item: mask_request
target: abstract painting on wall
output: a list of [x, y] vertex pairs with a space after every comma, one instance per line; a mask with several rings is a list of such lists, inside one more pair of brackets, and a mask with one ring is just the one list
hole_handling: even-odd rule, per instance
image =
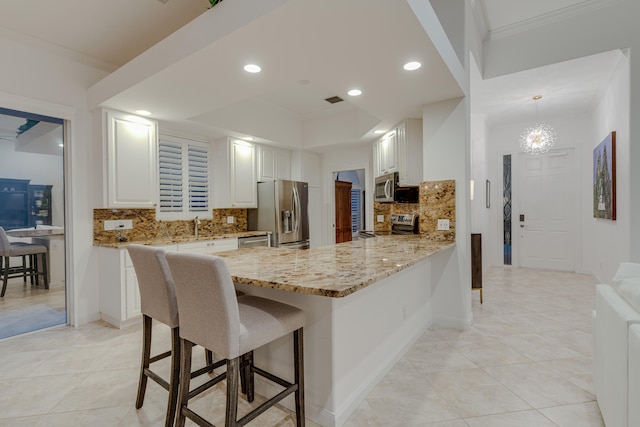
[[613, 131], [593, 150], [593, 214], [594, 218], [600, 218], [616, 220], [616, 132]]

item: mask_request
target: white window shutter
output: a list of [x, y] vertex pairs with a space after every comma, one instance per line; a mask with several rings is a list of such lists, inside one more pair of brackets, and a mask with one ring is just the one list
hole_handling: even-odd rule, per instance
[[189, 212], [205, 212], [209, 210], [209, 146], [204, 146], [188, 145], [188, 182], [189, 204]]
[[183, 201], [183, 171], [182, 148], [181, 144], [161, 140], [159, 143], [159, 206], [160, 212], [182, 212], [184, 204]]
[[189, 213], [209, 212], [210, 176], [210, 144], [161, 135], [158, 148], [159, 158], [159, 213], [168, 215], [172, 218], [176, 218], [184, 214], [184, 218], [189, 218]]

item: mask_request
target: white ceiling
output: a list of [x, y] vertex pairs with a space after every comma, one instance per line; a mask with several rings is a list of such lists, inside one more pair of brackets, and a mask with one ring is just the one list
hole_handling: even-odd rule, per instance
[[[198, 126], [215, 136], [225, 134], [239, 136], [246, 134], [291, 145], [302, 138], [311, 149], [330, 144], [371, 140], [374, 127], [387, 127], [406, 117], [420, 116], [420, 105], [459, 96], [461, 92], [406, 2], [397, 0], [275, 0], [284, 3], [271, 12], [236, 30], [223, 35], [215, 42], [173, 65], [158, 70], [147, 78], [105, 98], [103, 105], [128, 111], [143, 107], [152, 110], [159, 119]], [[0, 35], [55, 50], [101, 66], [110, 71], [127, 64], [116, 73], [145, 68], [142, 58], [130, 61], [192, 20], [190, 27], [201, 21], [233, 9], [239, 0], [226, 0], [209, 12], [207, 0], [82, 0], [60, 0], [34, 3], [26, 0], [2, 0], [0, 7]], [[487, 114], [492, 124], [520, 120], [533, 111], [532, 95], [544, 95], [539, 107], [549, 113], [570, 114], [585, 109], [609, 76], [617, 53], [612, 53], [483, 81], [476, 75], [471, 86], [472, 113]], [[517, 30], [522, 25], [542, 25], [550, 20], [608, 0], [469, 0], [489, 39]], [[259, 76], [249, 76], [237, 70], [249, 59], [260, 62], [264, 70]], [[400, 68], [405, 61], [417, 58], [425, 64], [419, 72], [407, 73]], [[346, 102], [333, 105], [326, 104], [322, 98], [340, 95]], [[363, 89], [363, 96], [350, 99], [345, 92], [352, 87]]]

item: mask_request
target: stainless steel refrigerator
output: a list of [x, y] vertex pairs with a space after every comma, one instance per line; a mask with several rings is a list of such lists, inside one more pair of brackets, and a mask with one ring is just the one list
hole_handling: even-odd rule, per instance
[[309, 248], [308, 197], [308, 183], [288, 180], [277, 180], [258, 183], [258, 209], [248, 209], [248, 230], [271, 231], [271, 246], [304, 249]]

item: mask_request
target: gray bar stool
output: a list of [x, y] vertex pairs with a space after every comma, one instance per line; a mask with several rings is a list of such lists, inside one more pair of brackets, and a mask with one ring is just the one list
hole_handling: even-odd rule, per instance
[[[0, 293], [0, 297], [4, 297], [6, 290], [9, 278], [19, 277], [23, 277], [23, 281], [26, 282], [26, 277], [29, 276], [32, 284], [35, 276], [36, 280], [42, 275], [45, 289], [49, 288], [47, 265], [47, 247], [42, 245], [18, 242], [12, 243], [9, 240], [3, 227], [0, 227], [0, 272], [3, 278], [2, 290]], [[10, 257], [21, 257], [22, 261], [22, 265], [10, 267]], [[37, 256], [41, 255], [42, 267], [42, 272], [38, 269]], [[27, 266], [27, 256], [29, 260], [29, 266]]]
[[[305, 320], [304, 312], [296, 307], [268, 299], [246, 295], [236, 299], [233, 282], [223, 258], [211, 255], [168, 253], [167, 258], [174, 281], [180, 318], [181, 364], [181, 379], [177, 427], [183, 427], [187, 417], [200, 426], [213, 426], [188, 407], [189, 376], [184, 374], [190, 371], [192, 346], [198, 344], [208, 348], [215, 348], [216, 353], [227, 359], [227, 382], [225, 426], [243, 426], [292, 393], [295, 395], [296, 425], [301, 427], [305, 426], [304, 391], [303, 331]], [[258, 348], [290, 333], [293, 333], [294, 373], [294, 383], [289, 382], [253, 365], [253, 357], [242, 357]], [[241, 369], [248, 379], [248, 397], [253, 395], [254, 373], [264, 377], [284, 387], [283, 391], [266, 401], [238, 420], [237, 416], [238, 394], [238, 379]]]
[[[142, 357], [136, 405], [136, 410], [143, 406], [148, 377], [169, 391], [165, 427], [174, 425], [179, 385], [180, 365], [179, 316], [173, 281], [165, 256], [166, 252], [163, 249], [134, 244], [127, 246], [136, 274], [141, 298], [141, 309], [143, 316], [143, 334]], [[152, 319], [163, 323], [171, 328], [171, 350], [151, 357]], [[150, 368], [150, 364], [171, 356], [171, 369], [170, 378], [168, 382]], [[224, 359], [212, 364], [211, 350], [207, 350], [207, 366], [187, 375], [191, 378], [211, 372], [216, 368], [225, 365]], [[191, 397], [196, 395], [220, 382], [223, 378], [211, 379], [197, 389]]]

